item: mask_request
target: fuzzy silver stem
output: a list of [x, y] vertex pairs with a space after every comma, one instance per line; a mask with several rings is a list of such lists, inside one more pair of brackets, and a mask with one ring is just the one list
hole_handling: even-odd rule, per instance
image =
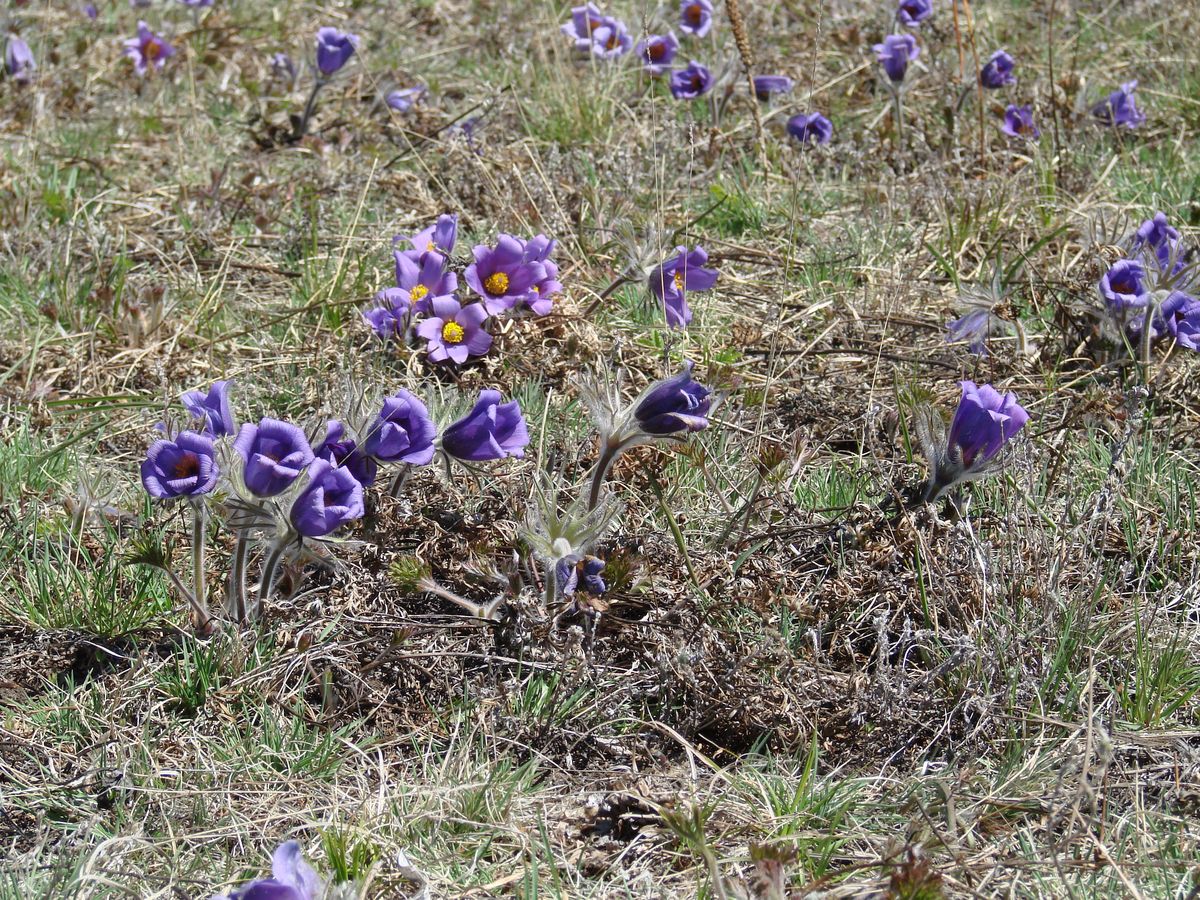
[[594, 510], [598, 504], [605, 479], [624, 447], [622, 443], [612, 444], [606, 442], [594, 470], [589, 494], [588, 511]]
[[304, 111], [293, 136], [293, 141], [299, 141], [306, 135], [312, 114], [314, 112], [317, 95], [327, 82], [319, 77], [315, 82], [312, 90], [307, 100]]
[[206, 630], [212, 617], [208, 606], [205, 579], [205, 567], [206, 517], [203, 502], [193, 502], [192, 556], [194, 607], [193, 623], [198, 633]]
[[258, 594], [250, 617], [252, 621], [256, 620], [260, 617], [262, 604], [268, 599], [275, 585], [276, 575], [281, 561], [289, 546], [296, 536], [289, 531], [274, 542], [271, 546], [264, 562], [261, 574]]
[[398, 498], [412, 470], [412, 466], [403, 462], [390, 484], [388, 492], [389, 496], [393, 498]]
[[246, 567], [249, 551], [250, 542], [246, 532], [239, 532], [233, 554], [227, 587], [227, 611], [234, 620], [244, 624], [247, 620], [246, 595]]

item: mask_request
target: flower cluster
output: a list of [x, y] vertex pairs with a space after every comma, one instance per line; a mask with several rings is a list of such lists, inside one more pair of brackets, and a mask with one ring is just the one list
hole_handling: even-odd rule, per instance
[[561, 291], [556, 263], [551, 259], [556, 243], [542, 234], [528, 240], [501, 233], [494, 246], [478, 245], [472, 251], [473, 260], [461, 275], [473, 297], [465, 303], [459, 294], [459, 277], [449, 266], [457, 239], [457, 216], [444, 214], [434, 225], [410, 237], [394, 239], [408, 247], [394, 250], [396, 287], [379, 291], [371, 308], [363, 312], [363, 319], [381, 338], [407, 341], [421, 339], [430, 362], [464, 363], [468, 358], [486, 354], [494, 339], [485, 326], [488, 320], [507, 314], [529, 312], [541, 316], [552, 312], [554, 295]]

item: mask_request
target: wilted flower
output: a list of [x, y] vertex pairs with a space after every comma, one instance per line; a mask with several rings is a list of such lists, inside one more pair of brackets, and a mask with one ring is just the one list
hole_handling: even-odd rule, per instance
[[397, 89], [388, 93], [385, 101], [388, 107], [400, 113], [406, 113], [411, 110], [416, 101], [425, 93], [425, 89], [422, 85], [408, 88]]
[[158, 440], [149, 448], [146, 459], [141, 463], [141, 478], [146, 491], [155, 498], [162, 499], [206, 494], [214, 488], [219, 472], [212, 440], [204, 435], [186, 431], [178, 435], [175, 440]]
[[272, 57], [271, 64], [271, 68], [274, 75], [281, 80], [285, 80], [290, 84], [294, 83], [297, 79], [298, 75], [294, 62], [288, 54], [281, 52], [277, 52]]
[[763, 76], [756, 76], [752, 79], [753, 89], [758, 100], [765, 101], [775, 94], [788, 93], [793, 89], [794, 84], [791, 78], [780, 75], [765, 75]]
[[917, 26], [932, 14], [932, 0], [901, 0], [897, 9], [896, 18], [904, 25], [910, 27]]
[[1131, 130], [1136, 128], [1145, 121], [1145, 115], [1138, 110], [1134, 94], [1138, 84], [1137, 79], [1121, 85], [1119, 89], [1111, 93], [1107, 99], [1092, 108], [1092, 115], [1099, 121], [1111, 127], [1123, 127]]
[[656, 77], [668, 71], [678, 52], [679, 42], [673, 31], [665, 35], [651, 35], [639, 42], [636, 48], [636, 55], [642, 63], [644, 71]]
[[707, 415], [711, 405], [710, 390], [692, 379], [692, 365], [690, 361], [679, 374], [659, 382], [650, 388], [633, 408], [633, 415], [641, 431], [648, 435], [661, 436], [687, 431], [699, 431], [709, 426]]
[[882, 43], [873, 45], [878, 59], [889, 79], [896, 84], [903, 82], [909, 63], [915, 60], [920, 54], [920, 48], [911, 34], [888, 34]]
[[531, 287], [542, 282], [546, 277], [545, 268], [538, 262], [526, 260], [525, 243], [510, 235], [500, 234], [495, 248], [479, 245], [473, 248], [474, 263], [465, 270], [464, 277], [471, 289], [483, 299], [488, 313], [493, 315], [511, 308], [527, 298]]
[[473, 303], [463, 306], [453, 296], [438, 296], [430, 301], [430, 317], [418, 322], [416, 334], [427, 341], [427, 351], [430, 362], [439, 362], [449, 359], [461, 365], [470, 356], [480, 356], [487, 352], [492, 343], [492, 336], [481, 327], [489, 314], [483, 303]]
[[326, 438], [314, 449], [315, 458], [325, 460], [336, 466], [348, 469], [350, 473], [364, 488], [372, 485], [376, 479], [378, 466], [375, 460], [358, 449], [357, 442], [345, 436], [345, 427], [340, 421], [331, 420], [327, 423]]
[[161, 37], [153, 32], [144, 21], [138, 21], [137, 36], [126, 40], [124, 54], [134, 61], [135, 69], [138, 74], [146, 74], [151, 66], [157, 70], [161, 70], [165, 64], [167, 59], [175, 54], [174, 48]]
[[8, 76], [12, 78], [19, 84], [28, 84], [32, 79], [36, 65], [31, 50], [26, 42], [15, 35], [9, 35], [5, 53], [5, 70]]
[[996, 89], [1016, 82], [1016, 76], [1012, 73], [1016, 63], [1011, 56], [1002, 49], [994, 53], [981, 69], [979, 79], [982, 86], [989, 89]]
[[360, 39], [357, 35], [344, 33], [333, 27], [321, 27], [317, 34], [317, 53], [316, 60], [318, 71], [323, 78], [328, 78], [345, 66], [357, 49]]
[[436, 430], [427, 408], [416, 396], [402, 389], [394, 395], [384, 399], [381, 410], [367, 430], [361, 449], [362, 453], [380, 462], [425, 465], [433, 459]]
[[303, 431], [293, 424], [264, 417], [257, 425], [243, 423], [233, 445], [245, 462], [243, 480], [248, 490], [260, 497], [271, 497], [283, 492], [296, 480], [305, 467], [313, 461], [314, 454]]
[[453, 294], [458, 288], [457, 276], [446, 269], [446, 259], [439, 251], [393, 251], [397, 287], [407, 292], [414, 308], [425, 312], [431, 297]]
[[223, 897], [214, 898], [214, 900], [320, 900], [324, 890], [324, 884], [318, 875], [303, 859], [299, 845], [296, 841], [287, 841], [276, 850], [272, 858], [272, 877], [251, 882]]
[[556, 579], [560, 592], [565, 595], [573, 594], [578, 588], [594, 596], [601, 596], [606, 592], [607, 586], [600, 574], [605, 566], [604, 561], [594, 556], [575, 554], [571, 554], [559, 560], [556, 565]]
[[710, 0], [680, 0], [680, 26], [681, 30], [696, 37], [704, 37], [711, 29], [713, 17], [713, 6]]
[[1040, 130], [1034, 122], [1030, 106], [1020, 106], [1009, 104], [1006, 108], [1004, 119], [1001, 129], [1004, 133], [1012, 137], [1036, 141], [1040, 136]]
[[528, 429], [517, 400], [502, 404], [500, 392], [493, 390], [484, 390], [472, 410], [464, 417], [446, 428], [441, 439], [441, 449], [451, 457], [467, 461], [481, 461], [499, 459], [509, 456], [522, 457], [529, 442]]
[[686, 301], [686, 292], [690, 290], [698, 291], [709, 290], [715, 285], [719, 274], [716, 270], [703, 268], [708, 260], [707, 254], [700, 245], [689, 251], [683, 246], [679, 246], [674, 257], [663, 262], [652, 271], [648, 279], [649, 288], [656, 298], [663, 301], [668, 327], [685, 328], [692, 320], [692, 313]]
[[229, 398], [229, 392], [232, 382], [225, 380], [215, 381], [206, 394], [196, 391], [185, 392], [181, 397], [182, 404], [193, 417], [203, 420], [203, 432], [213, 438], [218, 438], [232, 434], [237, 430], [237, 424], [233, 414]]
[[1135, 260], [1124, 259], [1116, 262], [1100, 280], [1099, 289], [1114, 313], [1121, 314], [1134, 307], [1144, 307], [1148, 301], [1148, 289], [1145, 270], [1141, 263]]
[[789, 119], [786, 126], [787, 132], [803, 144], [814, 143], [820, 145], [828, 144], [832, 137], [832, 124], [828, 118], [817, 112], [795, 115]]
[[306, 537], [324, 537], [343, 525], [362, 517], [364, 513], [363, 486], [353, 475], [348, 468], [335, 467], [326, 459], [317, 459], [307, 468], [308, 483], [294, 501], [289, 512], [289, 519], [297, 532]]
[[688, 67], [673, 71], [669, 80], [669, 90], [676, 99], [693, 99], [705, 94], [711, 89], [714, 79], [708, 68], [694, 60], [689, 62]]

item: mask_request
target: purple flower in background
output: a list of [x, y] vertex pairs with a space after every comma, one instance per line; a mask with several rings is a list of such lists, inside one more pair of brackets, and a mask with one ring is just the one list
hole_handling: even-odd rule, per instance
[[160, 499], [207, 494], [215, 486], [219, 471], [215, 458], [213, 441], [205, 435], [184, 431], [174, 440], [159, 440], [149, 448], [146, 459], [141, 464], [141, 478], [146, 491], [153, 497]]
[[1040, 137], [1040, 130], [1033, 120], [1032, 112], [1029, 106], [1019, 106], [1010, 104], [1006, 108], [1004, 119], [1001, 129], [1004, 133], [1012, 137], [1035, 141]]
[[137, 36], [126, 40], [124, 54], [133, 60], [136, 73], [144, 75], [152, 68], [161, 71], [167, 59], [175, 54], [174, 48], [160, 36], [151, 31], [144, 21], [138, 21]]
[[664, 35], [651, 35], [639, 42], [636, 48], [636, 54], [643, 65], [644, 71], [653, 76], [658, 76], [668, 71], [678, 52], [679, 42], [673, 31]]
[[342, 32], [332, 27], [321, 27], [317, 34], [317, 67], [321, 77], [328, 78], [344, 67], [354, 54], [361, 39], [356, 35]]
[[456, 275], [445, 268], [446, 258], [438, 251], [429, 251], [418, 254], [417, 251], [394, 251], [394, 258], [397, 287], [407, 292], [412, 305], [420, 311], [426, 311], [431, 297], [453, 294], [457, 289], [458, 284]]
[[649, 389], [634, 409], [634, 416], [641, 430], [648, 435], [664, 436], [684, 431], [697, 431], [706, 428], [709, 423], [707, 417], [712, 402], [709, 389], [692, 379], [693, 364], [689, 361], [679, 374], [661, 381]]
[[992, 315], [991, 310], [985, 307], [978, 307], [972, 309], [961, 317], [950, 322], [947, 326], [948, 332], [947, 341], [955, 343], [969, 341], [968, 348], [970, 352], [979, 355], [988, 355], [986, 339], [990, 336], [992, 324]]
[[331, 420], [327, 424], [326, 437], [314, 450], [314, 458], [325, 460], [336, 466], [346, 468], [357, 481], [365, 488], [374, 483], [377, 475], [377, 462], [360, 451], [355, 441], [345, 436], [345, 429], [341, 421]]
[[98, 17], [98, 10], [94, 3], [89, 2], [83, 6], [83, 12], [89, 19], [94, 20]]
[[318, 875], [303, 859], [299, 845], [296, 841], [287, 841], [276, 850], [272, 859], [272, 877], [251, 882], [223, 897], [213, 900], [319, 900], [324, 890], [324, 884]]
[[1145, 115], [1138, 110], [1134, 94], [1138, 84], [1137, 79], [1123, 84], [1105, 100], [1092, 108], [1092, 115], [1099, 121], [1111, 127], [1123, 127], [1131, 130], [1135, 129], [1145, 121]]
[[449, 455], [460, 460], [477, 461], [499, 459], [509, 456], [522, 457], [529, 440], [527, 425], [516, 400], [502, 405], [500, 392], [493, 390], [484, 390], [473, 408], [466, 416], [449, 426], [442, 435], [441, 448]]
[[432, 362], [440, 362], [449, 359], [458, 364], [464, 363], [469, 356], [480, 356], [487, 352], [492, 343], [492, 336], [481, 326], [489, 314], [483, 303], [473, 303], [463, 306], [452, 296], [439, 296], [432, 299], [430, 306], [431, 315], [417, 324], [416, 334], [427, 341], [428, 358]]
[[765, 75], [763, 76], [755, 76], [752, 80], [755, 96], [761, 101], [769, 100], [772, 95], [791, 92], [794, 84], [791, 78], [779, 75]]
[[416, 396], [402, 389], [394, 395], [384, 399], [381, 410], [369, 427], [361, 451], [376, 460], [387, 463], [406, 463], [414, 465], [426, 465], [432, 460], [436, 430], [427, 408]]
[[281, 52], [277, 52], [272, 57], [271, 66], [273, 74], [277, 77], [290, 83], [294, 83], [298, 76], [294, 62], [288, 54]]
[[1146, 271], [1139, 261], [1125, 259], [1117, 261], [1100, 280], [1099, 289], [1114, 313], [1122, 314], [1131, 308], [1144, 307], [1148, 301], [1148, 288], [1146, 284]]
[[1194, 351], [1200, 351], [1200, 301], [1181, 291], [1173, 291], [1163, 303], [1160, 312], [1167, 330], [1179, 345]]
[[561, 26], [562, 32], [573, 38], [577, 49], [588, 51], [591, 45], [593, 32], [602, 25], [605, 17], [594, 3], [590, 2], [584, 5], [572, 8], [572, 21]]
[[9, 35], [5, 53], [5, 70], [9, 77], [13, 78], [18, 84], [28, 84], [32, 79], [36, 64], [30, 48], [26, 42], [15, 35]]
[[649, 276], [649, 288], [656, 298], [663, 301], [668, 327], [684, 328], [691, 322], [692, 314], [686, 300], [686, 291], [697, 291], [710, 290], [716, 283], [719, 273], [715, 270], [703, 268], [709, 258], [702, 247], [698, 246], [689, 251], [683, 246], [679, 246], [675, 255], [655, 268]]
[[893, 83], [898, 84], [904, 80], [909, 63], [919, 57], [920, 49], [912, 35], [908, 34], [888, 34], [882, 43], [872, 46], [879, 61], [888, 77]]
[[544, 276], [541, 280], [531, 286], [523, 302], [532, 311], [537, 315], [545, 315], [552, 311], [553, 305], [552, 296], [562, 290], [562, 284], [557, 280], [558, 267], [549, 257], [553, 252], [557, 242], [540, 234], [524, 243], [524, 258], [527, 263], [541, 264]]
[[233, 445], [245, 462], [243, 477], [246, 487], [258, 497], [271, 497], [283, 492], [297, 479], [303, 469], [313, 461], [314, 454], [303, 431], [293, 424], [264, 417], [257, 425], [243, 423]]
[[697, 37], [704, 37], [711, 29], [713, 17], [713, 5], [710, 0], [680, 0], [680, 30]]
[[499, 234], [495, 249], [480, 245], [473, 248], [474, 263], [465, 270], [464, 277], [471, 289], [483, 299], [488, 313], [493, 315], [513, 307], [526, 298], [532, 286], [545, 280], [546, 275], [544, 266], [538, 262], [527, 261], [524, 243], [509, 234]]
[[213, 5], [214, 0], [180, 0], [178, 1], [189, 7], [195, 9], [210, 7]]
[[713, 77], [708, 68], [695, 61], [690, 61], [686, 68], [673, 71], [669, 80], [669, 90], [676, 99], [694, 99], [708, 92], [713, 84]]
[[603, 59], [612, 59], [628, 53], [633, 46], [633, 40], [624, 23], [612, 17], [606, 16], [601, 19], [601, 24], [592, 31], [592, 39], [590, 47], [592, 54]]
[[348, 468], [336, 467], [326, 459], [317, 459], [308, 467], [308, 482], [291, 506], [289, 518], [294, 528], [303, 536], [315, 538], [327, 536], [341, 526], [362, 517], [364, 513], [363, 486], [354, 476]]
[[966, 468], [982, 466], [994, 458], [1005, 444], [1021, 430], [1029, 418], [1027, 411], [1020, 406], [1015, 395], [1011, 393], [1001, 395], [990, 385], [977, 385], [971, 381], [961, 381], [962, 396], [950, 428], [948, 446], [951, 455], [957, 457]]
[[932, 0], [901, 0], [897, 8], [896, 17], [905, 27], [919, 27], [920, 23], [932, 15]]
[[421, 255], [435, 251], [448, 258], [452, 255], [457, 239], [457, 214], [442, 214], [434, 224], [413, 235], [407, 239], [413, 249], [409, 253]]
[[605, 565], [604, 561], [594, 556], [575, 554], [571, 554], [557, 561], [555, 566], [556, 580], [562, 594], [569, 595], [581, 587], [585, 592], [594, 596], [601, 596], [606, 592], [607, 586], [600, 574], [603, 570]]
[[1155, 214], [1153, 218], [1144, 221], [1137, 230], [1131, 248], [1133, 253], [1139, 253], [1148, 248], [1153, 250], [1160, 268], [1165, 270], [1170, 266], [1175, 273], [1183, 268], [1184, 262], [1180, 255], [1180, 232], [1169, 224], [1165, 214], [1160, 211]]
[[397, 112], [406, 113], [410, 111], [416, 102], [425, 93], [425, 89], [422, 85], [408, 88], [397, 89], [388, 93], [385, 101], [388, 107]]
[[994, 53], [981, 69], [979, 79], [982, 86], [989, 89], [997, 89], [1016, 82], [1016, 76], [1012, 73], [1016, 63], [1011, 56], [1002, 49]]
[[833, 130], [831, 121], [821, 114], [813, 113], [796, 115], [789, 119], [786, 126], [787, 132], [803, 144], [814, 143], [820, 145], [828, 144], [831, 139]]
[[232, 382], [225, 380], [220, 380], [213, 383], [207, 393], [196, 391], [185, 392], [181, 397], [182, 404], [193, 417], [203, 420], [203, 432], [214, 439], [233, 434], [237, 429], [237, 424], [233, 414], [229, 398], [229, 392]]
[[379, 291], [375, 296], [375, 306], [362, 312], [362, 318], [375, 332], [382, 339], [389, 340], [404, 334], [414, 311], [424, 311], [428, 304], [428, 300], [423, 301], [420, 310], [414, 310], [417, 304], [412, 298], [412, 292], [399, 288], [390, 288]]

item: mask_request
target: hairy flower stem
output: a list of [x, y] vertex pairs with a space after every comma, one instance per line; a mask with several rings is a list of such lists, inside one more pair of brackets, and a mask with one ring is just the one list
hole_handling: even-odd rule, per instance
[[193, 617], [193, 624], [198, 633], [206, 631], [212, 618], [208, 606], [205, 579], [205, 552], [206, 530], [205, 523], [206, 517], [203, 502], [193, 502], [192, 556], [194, 606]]
[[546, 566], [545, 576], [544, 597], [544, 605], [547, 610], [551, 609], [557, 598], [557, 567], [554, 562]]
[[250, 542], [246, 533], [241, 531], [238, 535], [232, 559], [227, 588], [227, 609], [233, 620], [244, 624], [247, 620], [246, 595], [246, 568], [249, 552]]
[[593, 473], [589, 495], [588, 511], [594, 510], [598, 504], [603, 486], [608, 474], [620, 453], [626, 448], [623, 444], [611, 444], [605, 443], [597, 462]]
[[296, 536], [289, 531], [271, 545], [264, 562], [261, 574], [258, 594], [250, 620], [257, 620], [261, 612], [262, 605], [269, 597], [274, 589], [277, 571], [284, 555]]
[[318, 78], [315, 82], [312, 90], [307, 100], [302, 116], [296, 127], [292, 140], [297, 141], [301, 140], [307, 133], [311, 117], [315, 109], [316, 100], [319, 92], [327, 83], [324, 79]]
[[411, 472], [412, 468], [409, 464], [402, 463], [399, 469], [390, 484], [388, 492], [389, 496], [393, 498], [398, 498]]
[[900, 171], [903, 171], [904, 163], [904, 153], [905, 139], [903, 117], [903, 107], [901, 93], [898, 88], [893, 88], [892, 93], [893, 106], [896, 129], [897, 141], [897, 160]]
[[1152, 325], [1161, 308], [1161, 302], [1159, 295], [1155, 292], [1148, 301], [1142, 324], [1142, 332], [1140, 336], [1139, 357], [1143, 383], [1148, 385], [1151, 363], [1151, 352], [1153, 336]]

